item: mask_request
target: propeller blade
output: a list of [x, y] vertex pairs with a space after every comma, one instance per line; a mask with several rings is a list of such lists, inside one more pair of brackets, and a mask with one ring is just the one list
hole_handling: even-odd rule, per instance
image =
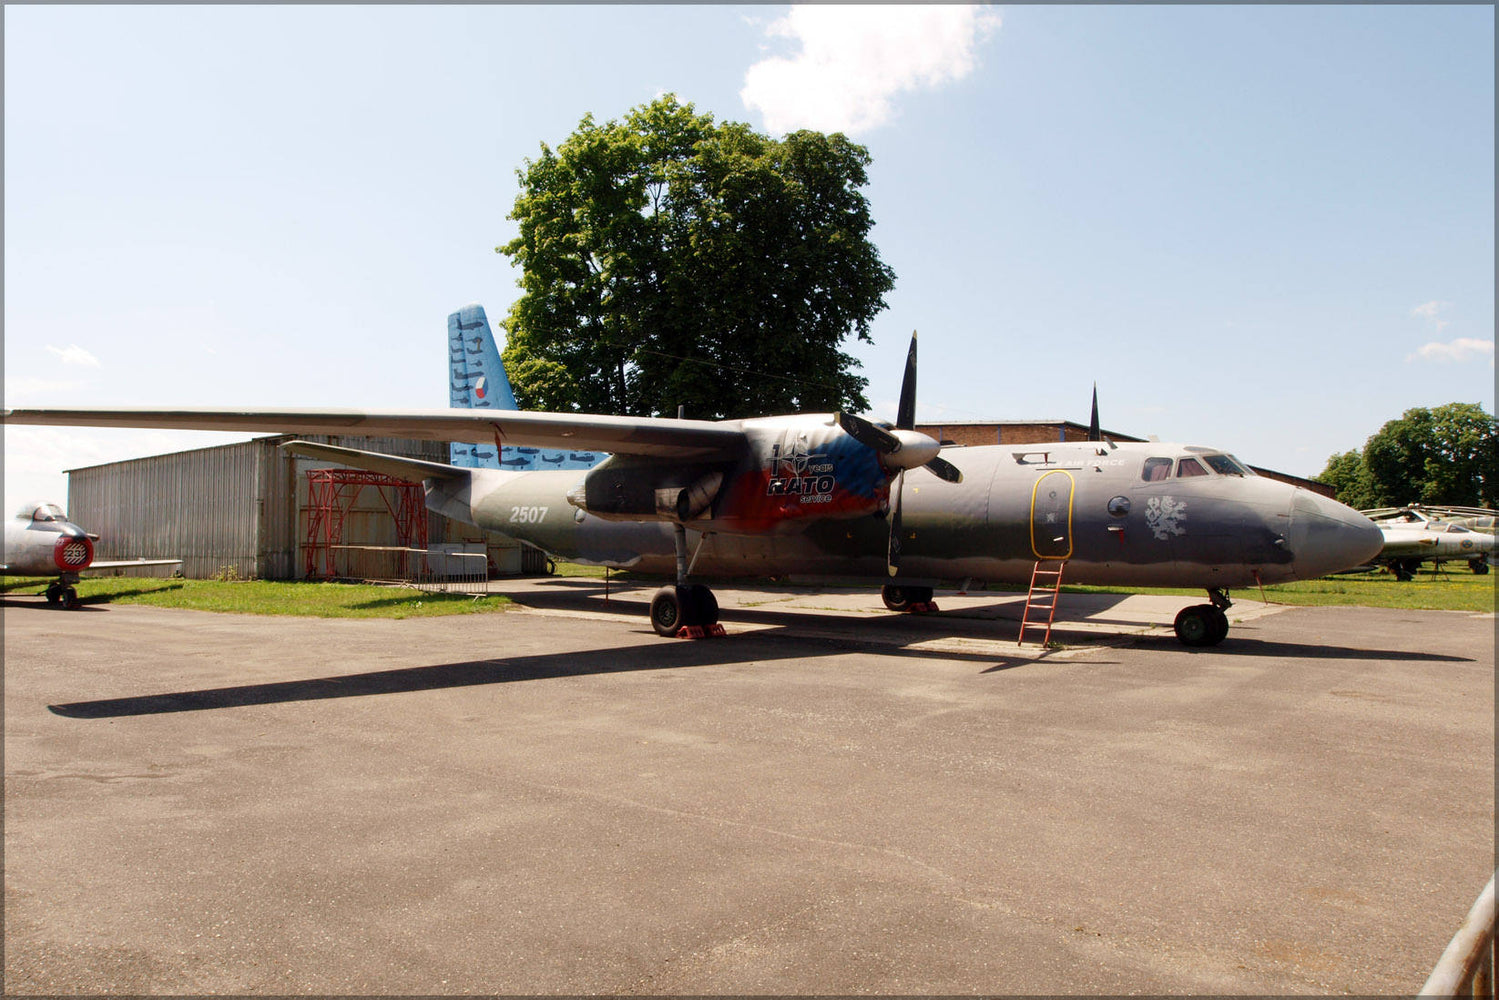
[[887, 556], [887, 572], [890, 577], [895, 577], [898, 571], [901, 548], [901, 499], [904, 469], [897, 476], [891, 490], [893, 498], [890, 515], [890, 532]]
[[901, 450], [902, 444], [899, 438], [882, 428], [861, 417], [845, 412], [839, 412], [836, 417], [837, 422], [844, 431], [861, 443], [882, 454], [893, 454]]
[[914, 428], [916, 401], [917, 333], [913, 331], [905, 368], [899, 400], [896, 423], [896, 429], [909, 430]]
[[950, 483], [957, 484], [962, 482], [962, 472], [942, 458], [936, 457], [925, 463], [924, 467], [945, 481]]

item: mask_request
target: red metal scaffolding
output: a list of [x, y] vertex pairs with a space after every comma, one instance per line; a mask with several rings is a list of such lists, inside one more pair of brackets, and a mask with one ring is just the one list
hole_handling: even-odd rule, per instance
[[[404, 548], [425, 550], [428, 546], [428, 526], [423, 488], [420, 484], [383, 474], [354, 469], [316, 469], [308, 471], [309, 499], [308, 533], [305, 560], [307, 578], [331, 578], [335, 577], [334, 550], [342, 544], [343, 523], [346, 515], [364, 488], [373, 485], [396, 523], [399, 546]], [[406, 552], [401, 554], [401, 573], [406, 573]], [[321, 553], [322, 572], [318, 567]]]

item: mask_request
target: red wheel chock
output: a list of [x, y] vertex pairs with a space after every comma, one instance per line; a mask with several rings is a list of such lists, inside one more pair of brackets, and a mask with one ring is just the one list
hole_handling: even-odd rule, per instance
[[726, 636], [726, 632], [721, 624], [715, 623], [707, 626], [684, 626], [678, 630], [675, 637], [683, 639], [701, 639]]

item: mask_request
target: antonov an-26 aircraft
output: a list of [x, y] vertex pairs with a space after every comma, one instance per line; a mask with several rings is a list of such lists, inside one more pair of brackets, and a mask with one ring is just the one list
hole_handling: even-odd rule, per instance
[[1211, 602], [1183, 609], [1175, 631], [1187, 645], [1213, 645], [1226, 637], [1229, 589], [1317, 577], [1370, 561], [1381, 550], [1382, 534], [1364, 515], [1315, 493], [1257, 476], [1219, 449], [1169, 444], [1088, 442], [948, 448], [914, 428], [916, 343], [913, 337], [894, 426], [842, 412], [720, 421], [484, 410], [283, 410], [5, 409], [5, 423], [136, 427], [369, 436], [607, 451], [612, 457], [589, 471], [515, 471], [452, 466], [305, 442], [284, 445], [294, 453], [424, 482], [428, 507], [448, 517], [530, 543], [557, 558], [675, 575], [677, 583], [656, 592], [649, 611], [654, 629], [664, 636], [718, 621], [717, 601], [693, 576], [863, 576], [882, 580], [884, 602], [895, 611], [928, 604], [937, 581], [959, 579], [1026, 583], [1038, 559], [1063, 560], [1068, 583], [1205, 588]]

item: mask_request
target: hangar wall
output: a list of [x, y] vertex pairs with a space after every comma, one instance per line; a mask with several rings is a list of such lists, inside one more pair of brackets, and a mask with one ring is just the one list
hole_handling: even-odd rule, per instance
[[[229, 572], [241, 578], [294, 579], [304, 578], [309, 504], [307, 471], [335, 466], [285, 453], [278, 446], [294, 437], [284, 434], [240, 443], [69, 470], [68, 516], [99, 537], [98, 559], [160, 558], [183, 559], [182, 574], [199, 579]], [[364, 489], [344, 520], [343, 538], [346, 545], [395, 546], [398, 541], [395, 523], [374, 488]], [[502, 571], [517, 572], [523, 568], [519, 545], [428, 512], [429, 544], [484, 539], [491, 550], [491, 559]], [[325, 436], [301, 435], [299, 439], [438, 462], [447, 461], [447, 444], [349, 435]], [[346, 552], [339, 555], [339, 569], [355, 576], [383, 576], [378, 553]]]

